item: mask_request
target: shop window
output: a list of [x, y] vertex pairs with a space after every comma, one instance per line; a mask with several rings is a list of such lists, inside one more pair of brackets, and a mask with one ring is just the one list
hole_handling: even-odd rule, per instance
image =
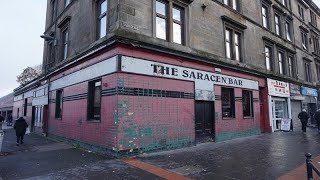
[[62, 113], [63, 97], [63, 90], [57, 90], [56, 93], [56, 101], [55, 114], [55, 118], [62, 118]]
[[98, 29], [98, 38], [102, 38], [102, 37], [106, 36], [107, 32], [107, 26], [108, 22], [107, 15], [108, 4], [108, 0], [101, 0], [100, 2], [99, 0], [98, 7], [98, 25], [97, 23]]
[[89, 86], [88, 91], [89, 89], [88, 96], [88, 121], [96, 120], [100, 120], [101, 118], [101, 80], [97, 80], [89, 82]]
[[27, 116], [27, 107], [28, 99], [26, 98], [24, 102], [24, 116]]
[[184, 8], [173, 3], [169, 3], [168, 1], [157, 0], [155, 6], [156, 11], [155, 18], [155, 34], [157, 38], [161, 39], [179, 44], [185, 44], [185, 39], [184, 35], [185, 27], [184, 18], [185, 20], [185, 15]]
[[242, 92], [242, 98], [243, 112], [243, 116], [246, 117], [253, 117], [253, 98], [252, 91], [244, 90]]
[[235, 116], [235, 106], [234, 89], [232, 88], [221, 88], [221, 92], [222, 110], [222, 117], [225, 118], [234, 118]]

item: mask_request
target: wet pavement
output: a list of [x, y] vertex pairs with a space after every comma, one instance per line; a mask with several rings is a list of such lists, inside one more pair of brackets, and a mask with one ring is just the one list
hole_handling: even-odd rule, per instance
[[[8, 152], [8, 156], [0, 156], [0, 179], [111, 179], [183, 179], [183, 177], [194, 179], [276, 179], [280, 177], [285, 180], [290, 178], [289, 174], [300, 174], [305, 175], [305, 153], [309, 152], [313, 154], [315, 164], [319, 164], [320, 158], [316, 158], [320, 153], [320, 136], [315, 128], [307, 128], [307, 134], [301, 133], [299, 129], [292, 132], [280, 132], [216, 143], [212, 142], [202, 144], [192, 147], [170, 151], [151, 153], [140, 155], [130, 160], [103, 156], [87, 151], [75, 148], [64, 143], [51, 141], [43, 137], [32, 134], [26, 135], [25, 144], [16, 147], [14, 132], [12, 129], [6, 129], [5, 140], [3, 147], [3, 151]], [[297, 175], [293, 175], [298, 179], [303, 179]]]

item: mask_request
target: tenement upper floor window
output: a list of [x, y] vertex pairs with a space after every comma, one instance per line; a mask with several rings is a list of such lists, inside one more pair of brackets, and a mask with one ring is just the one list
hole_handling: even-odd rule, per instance
[[320, 56], [320, 47], [319, 40], [319, 36], [313, 33], [311, 34], [314, 48], [314, 51], [313, 51], [316, 55]]
[[89, 82], [88, 103], [88, 121], [93, 120], [101, 120], [101, 80], [97, 80]]
[[305, 50], [309, 49], [308, 48], [308, 41], [307, 32], [306, 32], [303, 30], [301, 30], [301, 36], [302, 48]]
[[288, 41], [292, 41], [292, 25], [290, 21], [286, 21], [285, 26], [286, 38]]
[[53, 23], [56, 17], [56, 0], [52, 0], [51, 3], [51, 20]]
[[289, 5], [290, 1], [291, 0], [281, 0], [281, 4], [288, 8], [291, 7]]
[[224, 0], [224, 4], [229, 6], [233, 9], [239, 11], [240, 8], [238, 7], [240, 6], [239, 2], [240, 4], [239, 0]]
[[272, 53], [273, 51], [271, 46], [266, 45], [265, 48], [264, 55], [265, 53], [265, 58], [266, 68], [268, 71], [272, 71], [272, 66], [273, 68], [272, 64], [273, 60], [272, 62]]
[[227, 58], [232, 59], [237, 61], [241, 61], [241, 32], [235, 30], [230, 28], [226, 28], [225, 31], [225, 40], [226, 52], [226, 56]]
[[304, 8], [300, 5], [298, 3], [298, 8], [299, 16], [302, 21], [304, 21]]
[[106, 36], [107, 32], [107, 14], [108, 0], [101, 0], [100, 2], [99, 0], [98, 7], [98, 38], [102, 38], [102, 37]]
[[269, 29], [269, 11], [267, 6], [263, 4], [262, 7], [262, 21], [263, 27], [264, 27], [268, 29]]
[[294, 59], [292, 55], [288, 55], [288, 76], [292, 77], [296, 76], [294, 75], [295, 71], [295, 64]]
[[320, 82], [320, 62], [317, 62], [316, 65], [316, 69], [318, 82]]
[[70, 4], [71, 0], [64, 0], [64, 7], [66, 7]]
[[304, 62], [305, 76], [305, 80], [308, 82], [312, 82], [311, 67], [311, 63], [309, 61], [305, 60]]
[[282, 52], [278, 52], [278, 60], [279, 70], [279, 74], [283, 75], [284, 73], [284, 53]]
[[62, 32], [62, 52], [63, 60], [67, 59], [68, 55], [68, 47], [69, 35], [68, 28], [65, 28]]
[[155, 33], [156, 37], [161, 39], [180, 44], [185, 44], [185, 36], [184, 38], [185, 25], [184, 21], [185, 17], [185, 13], [184, 8], [176, 4], [160, 0], [156, 0], [156, 5], [155, 25], [156, 23]]
[[281, 20], [280, 22], [281, 19], [279, 15], [275, 14], [274, 18], [275, 28], [275, 33], [280, 36], [281, 36]]
[[317, 18], [316, 14], [312, 11], [310, 10], [311, 24], [315, 26], [316, 28], [317, 26]]

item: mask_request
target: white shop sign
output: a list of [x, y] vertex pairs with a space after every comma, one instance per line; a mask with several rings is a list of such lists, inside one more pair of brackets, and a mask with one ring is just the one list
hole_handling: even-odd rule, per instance
[[162, 63], [144, 60], [130, 57], [122, 56], [121, 71], [140, 74], [154, 76], [170, 78], [184, 80], [200, 82], [196, 84], [198, 84], [201, 86], [205, 85], [207, 87], [201, 87], [195, 89], [213, 90], [213, 84], [219, 85], [236, 87], [257, 90], [259, 90], [258, 81], [256, 81], [225, 75], [194, 69]]
[[288, 83], [281, 81], [271, 79], [267, 79], [268, 85], [268, 89], [269, 95], [273, 96], [282, 97], [290, 97], [290, 94], [289, 83]]

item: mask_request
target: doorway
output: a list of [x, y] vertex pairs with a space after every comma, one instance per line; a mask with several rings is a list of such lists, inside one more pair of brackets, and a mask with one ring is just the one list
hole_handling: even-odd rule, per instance
[[214, 128], [215, 121], [214, 112], [214, 102], [208, 101], [195, 101], [195, 128], [196, 142], [204, 142], [213, 141], [215, 132], [214, 133], [215, 126]]
[[284, 118], [288, 118], [288, 107], [286, 99], [276, 98], [272, 98], [272, 119], [273, 131], [277, 131], [281, 130], [281, 120]]

